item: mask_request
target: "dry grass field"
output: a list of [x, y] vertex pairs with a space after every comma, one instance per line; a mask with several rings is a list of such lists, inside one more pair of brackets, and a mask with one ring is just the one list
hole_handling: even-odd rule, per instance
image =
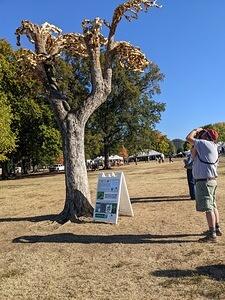
[[[134, 217], [120, 217], [117, 225], [94, 223], [90, 218], [78, 224], [68, 223], [62, 226], [49, 221], [64, 207], [64, 175], [46, 176], [6, 181], [0, 181], [0, 299], [30, 300], [71, 299], [85, 300], [98, 299], [106, 300], [153, 299], [225, 299], [225, 235], [219, 238], [218, 244], [203, 244], [196, 242], [207, 228], [204, 214], [195, 212], [195, 204], [193, 200], [189, 201], [185, 170], [181, 159], [171, 163], [158, 164], [154, 162], [120, 167], [119, 170], [124, 172], [134, 212]], [[221, 225], [225, 232], [225, 158], [222, 158], [219, 167], [218, 192], [218, 205], [221, 216]], [[92, 196], [95, 199], [98, 172], [90, 172], [89, 177]]]

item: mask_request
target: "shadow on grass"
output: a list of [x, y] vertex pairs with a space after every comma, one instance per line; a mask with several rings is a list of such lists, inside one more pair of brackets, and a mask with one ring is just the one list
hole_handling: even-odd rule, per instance
[[181, 270], [177, 269], [163, 270], [159, 270], [152, 272], [151, 271], [151, 275], [158, 277], [177, 278], [183, 278], [197, 276], [201, 275], [204, 276], [214, 279], [218, 281], [225, 281], [225, 265], [223, 264], [218, 264], [214, 265], [202, 266], [196, 268], [195, 270]]
[[166, 235], [153, 235], [149, 234], [139, 235], [77, 235], [70, 233], [58, 233], [60, 234], [43, 235], [39, 235], [23, 236], [15, 238], [12, 242], [15, 243], [70, 243], [93, 244], [97, 243], [102, 244], [112, 244], [116, 243], [127, 244], [141, 244], [145, 243], [154, 244], [164, 244], [189, 243], [196, 242], [196, 240], [189, 240], [183, 238], [190, 237], [200, 236], [202, 234], [188, 234]]
[[18, 222], [22, 221], [35, 222], [50, 221], [54, 221], [58, 215], [56, 214], [50, 214], [48, 215], [33, 216], [27, 217], [12, 217], [4, 218], [0, 218], [0, 223], [5, 222]]
[[[151, 203], [158, 202], [164, 202], [183, 201], [194, 201], [192, 200], [186, 196], [182, 195], [180, 196], [160, 196], [148, 197], [144, 197], [130, 198], [132, 204], [133, 203], [142, 203], [153, 202]], [[14, 217], [0, 218], [0, 223], [7, 222], [16, 222], [25, 221], [34, 222], [51, 221], [55, 221], [55, 220], [58, 215], [56, 214], [50, 214], [48, 215], [33, 216], [27, 217]]]
[[184, 201], [194, 201], [190, 199], [190, 197], [183, 195], [179, 195], [177, 196], [157, 196], [151, 197], [153, 196], [146, 197], [142, 197], [130, 198], [132, 204], [133, 203], [142, 203], [153, 202], [151, 203], [158, 202], [167, 202]]
[[65, 174], [65, 172], [64, 171], [60, 171], [58, 172], [43, 172], [37, 173], [23, 174], [12, 176], [6, 179], [2, 179], [0, 176], [0, 181], [14, 180], [34, 178], [49, 177], [55, 176], [61, 174]]

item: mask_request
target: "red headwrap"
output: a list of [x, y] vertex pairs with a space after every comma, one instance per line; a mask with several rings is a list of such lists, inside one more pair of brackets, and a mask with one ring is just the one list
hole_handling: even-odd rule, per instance
[[207, 132], [211, 139], [211, 140], [215, 141], [218, 139], [218, 135], [219, 136], [217, 131], [213, 129], [206, 129]]

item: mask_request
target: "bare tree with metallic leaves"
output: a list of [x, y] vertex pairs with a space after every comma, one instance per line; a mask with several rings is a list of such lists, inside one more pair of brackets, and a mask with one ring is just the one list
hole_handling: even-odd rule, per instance
[[[26, 35], [30, 42], [34, 44], [35, 48], [34, 52], [23, 49], [21, 59], [32, 65], [41, 75], [41, 77], [47, 87], [47, 96], [52, 108], [62, 136], [65, 170], [66, 194], [65, 205], [63, 210], [58, 216], [57, 221], [63, 223], [69, 220], [75, 221], [82, 216], [89, 216], [93, 211], [93, 207], [90, 196], [85, 160], [84, 147], [84, 138], [85, 124], [94, 111], [106, 100], [111, 91], [112, 65], [114, 60], [118, 60], [123, 67], [136, 71], [143, 71], [149, 63], [147, 59], [140, 49], [133, 46], [130, 43], [122, 41], [118, 42], [114, 39], [117, 27], [123, 16], [130, 21], [137, 18], [138, 14], [141, 10], [147, 10], [152, 7], [159, 7], [156, 1], [144, 0], [130, 0], [120, 5], [115, 9], [111, 23], [105, 21], [99, 18], [92, 20], [83, 20], [82, 24], [83, 34], [74, 33], [62, 34], [61, 29], [46, 22], [40, 26], [24, 19], [19, 27], [16, 31], [18, 47], [20, 44], [20, 35]], [[89, 95], [77, 109], [70, 106], [66, 97], [61, 91], [55, 75], [55, 62], [57, 57], [65, 51], [69, 51], [72, 55], [89, 59], [90, 65], [91, 87]], [[108, 36], [104, 37], [101, 32], [103, 26], [108, 27]], [[104, 60], [100, 59], [100, 55], [104, 55]]]

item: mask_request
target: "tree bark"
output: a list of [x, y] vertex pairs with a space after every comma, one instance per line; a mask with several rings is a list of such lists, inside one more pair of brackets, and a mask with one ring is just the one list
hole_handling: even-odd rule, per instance
[[84, 131], [85, 125], [77, 119], [75, 115], [71, 113], [69, 113], [65, 123], [63, 134], [64, 166], [65, 164], [65, 176], [66, 194], [65, 205], [63, 210], [57, 219], [58, 222], [63, 223], [67, 222], [68, 220], [73, 221], [77, 221], [80, 216], [91, 216], [93, 213], [93, 207], [91, 202], [88, 181], [85, 159], [84, 142]]

